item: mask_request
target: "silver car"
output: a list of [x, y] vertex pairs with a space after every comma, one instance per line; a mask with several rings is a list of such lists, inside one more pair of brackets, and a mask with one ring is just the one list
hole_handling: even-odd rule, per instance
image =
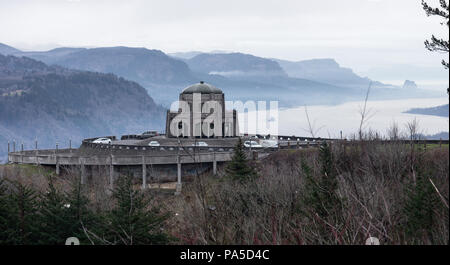
[[245, 141], [244, 144], [244, 146], [250, 148], [248, 147], [257, 148], [261, 148], [262, 146], [258, 143], [255, 141]]
[[149, 146], [160, 146], [160, 143], [157, 141], [150, 141], [148, 145]]
[[112, 140], [111, 142], [111, 139], [107, 138], [99, 138], [95, 140], [91, 143], [102, 144], [111, 144]]

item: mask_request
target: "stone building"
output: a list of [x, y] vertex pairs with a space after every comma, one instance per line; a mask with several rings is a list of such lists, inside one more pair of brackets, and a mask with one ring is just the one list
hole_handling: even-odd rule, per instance
[[179, 107], [177, 112], [173, 112], [168, 109], [166, 120], [166, 136], [170, 138], [178, 137], [187, 138], [211, 138], [234, 137], [239, 135], [238, 123], [236, 110], [229, 111], [225, 109], [225, 102], [224, 93], [218, 87], [202, 82], [190, 86], [184, 89], [179, 96]]

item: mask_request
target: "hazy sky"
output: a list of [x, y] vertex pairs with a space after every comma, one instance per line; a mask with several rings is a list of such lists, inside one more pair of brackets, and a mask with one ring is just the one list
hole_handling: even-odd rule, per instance
[[[300, 60], [314, 58], [334, 58], [342, 65], [362, 74], [369, 73], [390, 72], [390, 67], [401, 69], [401, 65], [411, 65], [417, 68], [425, 67], [431, 71], [430, 79], [448, 79], [447, 72], [441, 70], [439, 64], [444, 55], [431, 53], [424, 49], [423, 41], [433, 33], [448, 38], [448, 28], [440, 25], [440, 20], [426, 16], [421, 7], [420, 0], [272, 0], [148, 0], [144, 1], [136, 0], [119, 1], [109, 0], [0, 0], [0, 42], [26, 50], [47, 49], [62, 46], [124, 46], [143, 47], [170, 52], [199, 50], [200, 51], [223, 50], [244, 52], [264, 57], [273, 57], [292, 60]], [[429, 0], [432, 4], [438, 0]]]

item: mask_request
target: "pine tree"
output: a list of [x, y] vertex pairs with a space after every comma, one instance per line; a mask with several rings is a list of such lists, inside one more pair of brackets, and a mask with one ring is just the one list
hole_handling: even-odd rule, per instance
[[300, 211], [306, 214], [305, 208], [311, 209], [315, 213], [321, 211], [322, 206], [321, 204], [320, 187], [318, 181], [315, 180], [312, 174], [311, 169], [306, 162], [307, 161], [301, 160], [301, 168], [303, 172], [305, 177], [302, 195], [302, 202], [300, 206]]
[[68, 237], [72, 236], [70, 232], [71, 223], [68, 218], [69, 208], [68, 210], [69, 205], [65, 199], [63, 194], [54, 187], [54, 180], [51, 175], [48, 179], [48, 187], [41, 201], [39, 210], [40, 236], [39, 243], [49, 245], [63, 245]]
[[[344, 206], [343, 201], [337, 194], [338, 184], [336, 171], [334, 167], [334, 162], [330, 146], [326, 143], [325, 143], [319, 147], [319, 159], [321, 166], [321, 170], [319, 175], [315, 176], [307, 163], [303, 159], [301, 162], [301, 167], [304, 174], [304, 183], [299, 212], [310, 219], [314, 225], [318, 223], [317, 232], [320, 236], [317, 237], [317, 244], [329, 244], [335, 240], [334, 235], [330, 232], [330, 227], [324, 223], [332, 224], [335, 227], [339, 228], [342, 221], [342, 207]], [[318, 217], [322, 220], [318, 222], [314, 220]]]
[[322, 165], [321, 177], [321, 181], [320, 186], [322, 190], [321, 194], [321, 198], [323, 207], [323, 216], [330, 214], [337, 216], [341, 209], [341, 201], [337, 193], [338, 186], [337, 177], [337, 172], [336, 172], [332, 154], [330, 145], [326, 142], [320, 146], [319, 153], [320, 160]]
[[302, 169], [305, 174], [305, 182], [303, 196], [303, 204], [310, 208], [314, 213], [325, 219], [329, 217], [339, 218], [342, 206], [342, 202], [337, 193], [338, 186], [336, 170], [334, 168], [334, 162], [329, 144], [325, 143], [320, 146], [319, 153], [319, 159], [321, 163], [321, 171], [320, 178], [314, 178], [310, 168], [303, 160], [301, 165]]
[[39, 244], [38, 221], [38, 197], [35, 191], [31, 188], [19, 182], [12, 182], [12, 192], [10, 196], [11, 208], [10, 226], [11, 230], [10, 238], [12, 239], [11, 244], [22, 245]]
[[12, 202], [6, 187], [5, 181], [2, 178], [0, 181], [0, 245], [6, 245], [11, 244], [14, 242], [12, 237], [13, 233], [11, 220], [13, 215]]
[[81, 183], [80, 178], [78, 178], [72, 182], [70, 191], [65, 194], [67, 213], [66, 219], [68, 225], [67, 230], [70, 235], [79, 239], [81, 244], [85, 244], [89, 243], [89, 239], [88, 239], [84, 229], [88, 229], [92, 232], [96, 233], [97, 223], [101, 220], [89, 209], [89, 200], [86, 195], [84, 187]]
[[[422, 6], [427, 16], [436, 16], [442, 18], [444, 22], [441, 22], [441, 25], [447, 25], [449, 28], [449, 5], [446, 0], [439, 0], [440, 8], [434, 8], [429, 5], [423, 0], [422, 1]], [[434, 35], [432, 35], [430, 40], [426, 40], [424, 43], [426, 48], [430, 51], [434, 51], [442, 53], [448, 53], [450, 48], [448, 39], [439, 38]], [[449, 69], [449, 62], [442, 60], [442, 65], [446, 68], [444, 69]], [[449, 93], [449, 88], [447, 88], [447, 93]]]
[[248, 163], [247, 159], [242, 142], [241, 138], [239, 138], [235, 148], [233, 156], [231, 160], [228, 164], [226, 170], [227, 176], [234, 180], [240, 181], [242, 183], [255, 178], [256, 177], [256, 173], [252, 167]]
[[107, 216], [105, 234], [107, 241], [113, 244], [137, 245], [144, 244], [164, 244], [168, 243], [170, 239], [161, 229], [164, 221], [168, 218], [168, 214], [161, 214], [158, 208], [150, 207], [149, 201], [141, 190], [137, 190], [133, 188], [132, 177], [128, 176], [120, 176], [117, 182], [117, 185], [112, 195], [116, 202], [115, 206]]
[[425, 234], [432, 242], [433, 238], [432, 232], [434, 211], [440, 204], [439, 200], [430, 182], [423, 174], [419, 174], [416, 179], [416, 183], [408, 188], [407, 192], [407, 196], [404, 208], [406, 219], [405, 231], [407, 238], [411, 239], [414, 244], [416, 237], [420, 242]]

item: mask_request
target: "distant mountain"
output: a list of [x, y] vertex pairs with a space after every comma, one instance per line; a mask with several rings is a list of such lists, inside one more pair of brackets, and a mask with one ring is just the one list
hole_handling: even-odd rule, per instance
[[[284, 107], [308, 104], [334, 104], [352, 100], [362, 100], [371, 80], [357, 75], [350, 69], [341, 67], [332, 59], [322, 59], [293, 62], [282, 60], [264, 58], [242, 53], [219, 51], [204, 53], [199, 52], [175, 53], [169, 56], [158, 50], [151, 50], [143, 48], [114, 47], [88, 49], [84, 48], [59, 48], [44, 52], [25, 52], [8, 50], [15, 56], [27, 56], [51, 65], [58, 65], [73, 69], [115, 74], [142, 85], [157, 102], [167, 107], [174, 101], [178, 99], [178, 95], [183, 88], [201, 80], [209, 82], [223, 89], [226, 93], [227, 99], [252, 100], [278, 100], [280, 105]], [[441, 96], [441, 93], [418, 89], [412, 89], [404, 90], [399, 87], [383, 84], [372, 80], [372, 88], [369, 99], [392, 99]], [[190, 59], [179, 59], [183, 56]]]
[[418, 87], [414, 81], [409, 80], [405, 80], [405, 81], [402, 87], [404, 89], [417, 89]]
[[17, 49], [12, 47], [5, 44], [0, 43], [0, 54], [7, 55], [15, 53], [21, 52], [21, 51]]
[[[293, 61], [275, 59], [290, 77], [302, 78], [335, 85], [337, 86], [366, 88], [371, 81], [368, 77], [361, 77], [356, 74], [349, 68], [342, 67], [333, 59], [316, 59], [293, 62]], [[383, 86], [383, 84], [374, 81], [372, 85], [379, 86]]]
[[449, 104], [447, 104], [443, 105], [429, 108], [414, 108], [407, 111], [405, 113], [417, 114], [428, 115], [438, 116], [445, 117], [449, 117]]
[[11, 55], [18, 56], [24, 56], [28, 57], [44, 62], [49, 65], [57, 63], [59, 61], [64, 59], [64, 57], [76, 52], [86, 50], [86, 48], [57, 48], [47, 51], [35, 51], [19, 52], [11, 53]]
[[60, 58], [53, 63], [75, 69], [117, 74], [118, 75], [138, 82], [144, 84], [149, 84], [154, 83], [163, 84], [168, 83], [173, 84], [191, 82], [195, 80], [188, 66], [183, 62], [170, 57], [158, 50], [149, 50], [145, 48], [112, 47], [108, 48], [100, 48], [84, 49], [80, 51], [70, 53]]
[[234, 53], [230, 51], [220, 50], [212, 50], [214, 51], [206, 52], [196, 51], [182, 52], [168, 53], [168, 55], [178, 59], [185, 60], [191, 59], [192, 58], [198, 55], [203, 54], [221, 54]]
[[449, 132], [442, 132], [435, 134], [431, 135], [427, 135], [422, 138], [424, 138], [430, 140], [449, 140]]
[[188, 85], [199, 81], [191, 71], [185, 62], [178, 59], [173, 58], [158, 50], [151, 50], [144, 48], [114, 47], [105, 47], [103, 48], [59, 48], [43, 52], [16, 52], [11, 54], [18, 56], [26, 56], [43, 62], [50, 65], [54, 64], [73, 69], [115, 74], [138, 83], [147, 89], [150, 94], [155, 96], [158, 102], [167, 104], [175, 100], [178, 93], [182, 88]]
[[6, 56], [0, 55], [0, 157], [6, 153], [6, 142], [14, 139], [19, 143], [24, 142], [26, 147], [30, 148], [35, 138], [38, 139], [40, 147], [53, 147], [58, 140], [61, 147], [67, 146], [69, 139], [73, 140], [74, 146], [84, 138], [106, 135], [119, 135], [127, 133], [138, 133], [152, 129], [162, 130], [163, 126], [165, 110], [154, 102], [143, 87], [134, 82], [128, 81], [115, 75], [67, 69], [59, 66], [48, 66], [41, 62], [25, 57]]
[[278, 63], [272, 60], [242, 53], [203, 53], [185, 61], [194, 72], [210, 74], [216, 74], [228, 77], [234, 77], [241, 78], [258, 76], [263, 78], [270, 77], [287, 77], [287, 74], [283, 70]]
[[198, 55], [203, 53], [204, 52], [196, 51], [192, 51], [188, 52], [181, 52], [169, 53], [168, 55], [173, 57], [176, 58], [185, 60], [190, 59]]

